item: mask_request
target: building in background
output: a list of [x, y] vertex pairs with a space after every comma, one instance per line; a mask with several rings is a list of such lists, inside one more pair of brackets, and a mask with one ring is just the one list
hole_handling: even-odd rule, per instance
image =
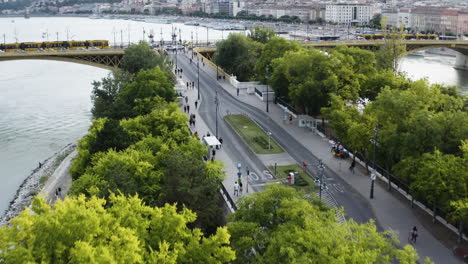
[[367, 24], [373, 18], [374, 14], [374, 8], [372, 5], [360, 4], [350, 4], [340, 3], [338, 4], [334, 4], [326, 5], [325, 18], [326, 21], [341, 24]]

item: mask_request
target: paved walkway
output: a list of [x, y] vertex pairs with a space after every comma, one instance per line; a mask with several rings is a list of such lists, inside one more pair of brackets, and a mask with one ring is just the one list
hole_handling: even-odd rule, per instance
[[[225, 174], [225, 178], [223, 184], [226, 189], [229, 193], [232, 199], [236, 202], [240, 196], [234, 196], [234, 183], [238, 180], [237, 175], [238, 170], [237, 165], [228, 155], [225, 151], [223, 147], [219, 148], [221, 149], [216, 150], [215, 160], [222, 162]], [[182, 93], [183, 97], [187, 96], [188, 102], [189, 107], [190, 105], [190, 113], [186, 113], [188, 117], [191, 113], [196, 115], [195, 121], [196, 119], [195, 126], [191, 126], [192, 133], [197, 132], [200, 139], [210, 133], [210, 135], [215, 135], [214, 131], [211, 131], [201, 117], [198, 112], [198, 108], [195, 108], [195, 101], [197, 101], [198, 92], [197, 89], [185, 89]], [[182, 99], [182, 103], [180, 107], [182, 112], [184, 111], [185, 99]], [[242, 181], [244, 184], [248, 182], [244, 174]], [[243, 196], [247, 193], [247, 186], [244, 186]], [[183, 83], [187, 83], [189, 80], [182, 76]], [[253, 188], [248, 188], [249, 193], [253, 191]], [[198, 101], [198, 106], [200, 105], [201, 101]]]
[[[375, 184], [374, 200], [369, 198], [370, 186], [370, 179], [363, 168], [358, 165], [354, 175], [348, 169], [351, 160], [340, 160], [333, 157], [330, 153], [331, 146], [328, 139], [313, 133], [308, 129], [298, 127], [296, 119], [291, 123], [283, 119], [285, 117], [284, 110], [277, 105], [270, 103], [268, 116], [297, 139], [317, 157], [322, 160], [324, 164], [347, 182], [369, 202], [377, 218], [377, 220], [384, 229], [391, 229], [398, 235], [402, 245], [408, 244], [408, 237], [410, 230], [413, 226], [417, 226], [419, 235], [417, 244], [413, 245], [417, 250], [421, 261], [427, 256], [436, 263], [445, 264], [455, 264], [463, 262], [453, 256], [452, 251], [434, 237], [428, 229], [427, 230], [418, 219], [408, 203], [403, 202], [378, 184]], [[255, 94], [251, 95], [247, 94], [245, 90], [241, 90], [237, 97], [237, 89], [230, 84], [227, 80], [220, 80], [219, 83], [225, 90], [243, 102], [258, 108], [260, 112], [266, 110], [266, 103], [260, 100]], [[207, 65], [199, 68], [215, 78], [216, 78], [216, 70]], [[229, 162], [229, 157], [222, 158], [225, 162], [226, 170], [231, 171], [233, 169]], [[226, 187], [232, 188], [232, 180], [225, 179]]]

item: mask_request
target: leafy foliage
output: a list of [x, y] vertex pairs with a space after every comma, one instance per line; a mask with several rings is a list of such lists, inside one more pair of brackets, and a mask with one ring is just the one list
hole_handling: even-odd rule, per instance
[[391, 233], [379, 234], [372, 222], [360, 225], [352, 221], [342, 224], [337, 223], [334, 215], [334, 211], [324, 208], [320, 202], [303, 198], [303, 194], [297, 192], [292, 188], [276, 185], [271, 185], [265, 190], [241, 199], [237, 210], [228, 224], [228, 229], [232, 236], [232, 245], [236, 252], [236, 259], [233, 263], [392, 263], [396, 260], [404, 260], [408, 263], [416, 263], [417, 253], [411, 246], [407, 246], [403, 249], [398, 249], [394, 246], [397, 241]]
[[226, 71], [235, 75], [239, 81], [246, 81], [253, 77], [253, 72], [252, 70], [255, 66], [257, 59], [260, 55], [263, 45], [241, 34], [230, 34], [227, 39], [217, 43], [217, 48], [215, 58], [216, 63]]
[[252, 28], [251, 27], [249, 36], [248, 37], [254, 41], [256, 41], [265, 44], [271, 40], [276, 34], [275, 31], [271, 30], [272, 29], [261, 28], [258, 26], [256, 26]]
[[272, 37], [266, 44], [263, 49], [261, 55], [256, 63], [255, 67], [255, 71], [257, 74], [259, 80], [265, 80], [265, 74], [267, 68], [272, 69], [272, 65], [271, 64], [274, 59], [282, 57], [287, 51], [296, 51], [300, 49], [299, 43], [295, 42], [290, 42], [283, 38], [279, 37]]
[[92, 83], [93, 87], [92, 95], [93, 107], [91, 111], [94, 118], [108, 117], [113, 118], [118, 118], [114, 115], [117, 111], [115, 103], [121, 90], [127, 83], [131, 82], [132, 78], [131, 75], [124, 71], [118, 70], [113, 70], [111, 74], [106, 77], [101, 79], [101, 81], [95, 81]]
[[11, 226], [0, 226], [0, 258], [7, 263], [226, 263], [234, 259], [234, 253], [228, 245], [230, 237], [225, 228], [219, 228], [212, 237], [203, 237], [203, 233], [198, 229], [190, 229], [186, 226], [194, 221], [196, 217], [189, 209], [183, 209], [178, 213], [176, 206], [169, 205], [159, 208], [154, 208], [144, 205], [138, 197], [130, 197], [111, 195], [109, 204], [104, 200], [94, 197], [87, 199], [82, 195], [71, 199], [67, 198], [50, 207], [42, 198], [36, 198], [33, 203], [32, 209], [26, 209], [16, 218], [11, 221]]
[[152, 50], [148, 43], [142, 41], [138, 44], [133, 44], [128, 47], [125, 51], [125, 53], [122, 59], [122, 63], [121, 68], [126, 71], [135, 74], [142, 70], [146, 70], [154, 68], [158, 66], [163, 69], [167, 72], [171, 72], [169, 65], [169, 59], [168, 55], [161, 53], [156, 52]]

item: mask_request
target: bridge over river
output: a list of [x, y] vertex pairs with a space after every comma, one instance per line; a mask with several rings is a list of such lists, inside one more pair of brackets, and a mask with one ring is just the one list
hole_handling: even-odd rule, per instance
[[50, 60], [65, 61], [89, 65], [107, 69], [111, 69], [115, 67], [119, 67], [124, 53], [124, 49], [88, 49], [84, 50], [55, 50], [33, 51], [28, 51], [8, 52], [0, 53], [0, 61], [17, 60], [29, 60], [33, 59], [38, 60]]
[[[461, 41], [457, 40], [453, 41], [437, 40], [403, 40], [402, 44], [406, 46], [407, 52], [410, 54], [417, 51], [443, 47], [457, 51], [457, 59], [455, 64], [455, 68], [468, 70], [468, 41]], [[343, 45], [347, 46], [360, 48], [368, 50], [375, 51], [384, 44], [384, 40], [365, 40], [361, 41], [320, 41], [303, 43], [303, 45], [307, 47], [313, 47], [319, 49], [331, 49], [339, 45]], [[216, 50], [216, 47], [207, 47], [199, 49], [199, 52], [205, 55], [205, 57], [212, 58]]]
[[[63, 50], [32, 51], [14, 52], [10, 52], [0, 53], [0, 61], [11, 60], [23, 60], [30, 59], [51, 60], [66, 61], [90, 65], [108, 69], [119, 67], [124, 53], [124, 49], [114, 49], [109, 49]], [[461, 41], [457, 40], [453, 41], [437, 40], [403, 40], [402, 42], [406, 47], [408, 53], [412, 53], [421, 50], [444, 47], [457, 51], [457, 56], [455, 68], [468, 70], [468, 41]], [[326, 41], [308, 42], [303, 45], [307, 47], [312, 47], [320, 49], [330, 49], [340, 45], [360, 48], [374, 51], [384, 44], [384, 40], [373, 40], [371, 41]], [[206, 57], [211, 59], [216, 51], [216, 47], [201, 47], [197, 50]]]

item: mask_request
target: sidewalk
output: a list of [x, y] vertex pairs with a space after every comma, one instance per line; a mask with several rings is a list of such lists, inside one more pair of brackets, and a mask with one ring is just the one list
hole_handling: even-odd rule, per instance
[[[242, 175], [242, 181], [244, 184], [244, 190], [242, 195], [236, 196], [234, 194], [234, 185], [237, 180], [238, 182], [237, 174], [238, 170], [237, 165], [228, 155], [225, 151], [223, 147], [219, 148], [221, 149], [216, 150], [215, 160], [220, 161], [223, 165], [225, 175], [225, 179], [223, 180], [223, 184], [233, 201], [236, 202], [241, 196], [246, 194], [247, 189], [245, 185], [247, 182], [246, 176]], [[195, 114], [196, 116], [195, 121], [196, 119], [195, 126], [191, 126], [192, 133], [198, 132], [198, 135], [201, 140], [204, 134], [206, 136], [208, 132], [212, 135], [216, 134], [209, 129], [205, 122], [201, 117], [198, 112], [198, 108], [195, 108], [195, 101], [197, 101], [198, 92], [196, 88], [185, 89], [182, 93], [183, 97], [187, 96], [188, 100], [188, 105], [190, 105], [190, 113], [185, 113], [188, 115], [191, 114]], [[185, 99], [183, 99], [183, 103], [180, 107], [182, 112], [184, 111]], [[184, 83], [190, 81], [183, 76], [182, 76]], [[254, 192], [254, 188], [249, 188], [249, 193]], [[198, 106], [200, 106], [201, 100], [198, 101]]]
[[[417, 244], [413, 245], [417, 250], [422, 262], [427, 255], [434, 263], [446, 264], [463, 263], [453, 255], [450, 249], [437, 240], [428, 228], [417, 218], [414, 209], [411, 209], [409, 202], [405, 203], [397, 197], [399, 194], [394, 195], [376, 182], [374, 192], [374, 199], [369, 199], [370, 185], [371, 181], [364, 168], [357, 166], [354, 175], [348, 170], [350, 160], [341, 160], [337, 159], [330, 154], [330, 144], [327, 138], [323, 138], [307, 129], [298, 127], [296, 119], [291, 123], [282, 119], [285, 115], [283, 109], [271, 102], [269, 103], [269, 117], [282, 127], [292, 136], [300, 142], [312, 153], [318, 158], [322, 160], [327, 167], [353, 187], [371, 206], [377, 218], [377, 220], [384, 229], [391, 229], [398, 235], [402, 246], [408, 244], [408, 237], [410, 230], [413, 226], [417, 226], [419, 235]], [[261, 101], [255, 94], [249, 95], [242, 89], [237, 97], [237, 89], [230, 84], [227, 79], [218, 81], [218, 82], [226, 91], [243, 102], [251, 105], [257, 108], [261, 111], [265, 111], [266, 107], [266, 102]], [[216, 70], [207, 66], [199, 68], [215, 78], [216, 78]]]

